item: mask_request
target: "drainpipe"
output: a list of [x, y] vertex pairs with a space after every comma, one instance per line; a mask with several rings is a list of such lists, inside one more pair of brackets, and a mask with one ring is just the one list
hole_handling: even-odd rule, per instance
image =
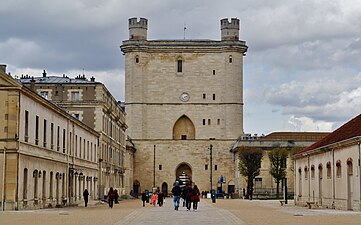
[[5, 174], [6, 166], [6, 148], [4, 145], [3, 154], [3, 164], [2, 185], [3, 183], [2, 188], [2, 206], [1, 208], [3, 212], [5, 209], [5, 181], [6, 181], [5, 177], [6, 173]]
[[310, 155], [308, 155], [308, 172], [307, 170], [308, 176], [308, 201], [310, 201], [311, 197], [311, 191], [310, 193], [311, 189], [311, 186], [310, 181], [311, 183], [310, 168]]
[[332, 181], [333, 189], [333, 197], [332, 208], [335, 208], [335, 167], [334, 169], [335, 165], [334, 150], [333, 148], [332, 151], [332, 179], [333, 183]]
[[[294, 163], [294, 200], [294, 204], [296, 205], [298, 196], [297, 191], [297, 186], [299, 186], [298, 182], [297, 181], [296, 176], [297, 172], [296, 168], [297, 168], [296, 164], [298, 163], [296, 163], [297, 161], [295, 157], [293, 161]], [[295, 185], [296, 184], [298, 184], [298, 185]]]
[[361, 167], [360, 162], [361, 158], [360, 160], [361, 155], [360, 144], [360, 142], [357, 143], [358, 147], [358, 164], [359, 172], [358, 174], [360, 182], [359, 187], [360, 190], [359, 195], [359, 209], [361, 212]]

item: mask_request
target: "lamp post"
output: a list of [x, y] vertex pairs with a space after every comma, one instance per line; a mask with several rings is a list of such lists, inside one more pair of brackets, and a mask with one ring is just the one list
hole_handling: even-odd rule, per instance
[[212, 191], [212, 147], [213, 147], [211, 143], [210, 145], [210, 191]]
[[153, 150], [154, 154], [152, 155], [154, 155], [153, 166], [153, 188], [155, 188], [155, 157], [156, 145], [154, 145], [154, 150], [153, 148], [154, 152]]

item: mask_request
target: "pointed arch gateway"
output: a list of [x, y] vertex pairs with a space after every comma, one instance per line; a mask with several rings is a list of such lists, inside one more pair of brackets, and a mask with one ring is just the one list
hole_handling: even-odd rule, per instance
[[175, 123], [173, 129], [173, 139], [176, 140], [180, 140], [195, 139], [195, 128], [193, 123], [186, 115], [182, 115]]

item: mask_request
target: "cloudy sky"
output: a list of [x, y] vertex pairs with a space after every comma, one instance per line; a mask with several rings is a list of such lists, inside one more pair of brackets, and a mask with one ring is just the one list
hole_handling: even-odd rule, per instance
[[148, 17], [148, 39], [183, 39], [183, 26], [187, 26], [186, 39], [220, 39], [220, 19], [236, 17], [241, 20], [241, 39], [246, 41], [249, 48], [244, 63], [244, 129], [246, 133], [267, 134], [274, 131], [331, 131], [361, 113], [361, 0], [231, 0], [227, 1], [203, 0], [60, 0], [12, 0], [0, 2], [0, 64], [8, 64], [7, 71], [14, 75], [28, 74], [34, 76], [39, 76], [45, 68], [50, 76], [66, 74], [72, 78], [84, 72], [88, 77], [94, 76], [98, 80], [104, 82], [115, 97], [120, 100], [124, 100], [124, 58], [119, 48], [123, 40], [128, 38], [128, 17]]

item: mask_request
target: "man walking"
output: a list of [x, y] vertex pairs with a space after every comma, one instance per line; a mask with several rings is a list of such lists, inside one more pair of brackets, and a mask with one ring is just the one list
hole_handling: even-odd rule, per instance
[[172, 189], [172, 193], [174, 197], [173, 202], [174, 200], [174, 207], [175, 207], [174, 209], [178, 211], [179, 206], [180, 196], [182, 191], [179, 185], [179, 183], [180, 182], [176, 181], [174, 187]]

